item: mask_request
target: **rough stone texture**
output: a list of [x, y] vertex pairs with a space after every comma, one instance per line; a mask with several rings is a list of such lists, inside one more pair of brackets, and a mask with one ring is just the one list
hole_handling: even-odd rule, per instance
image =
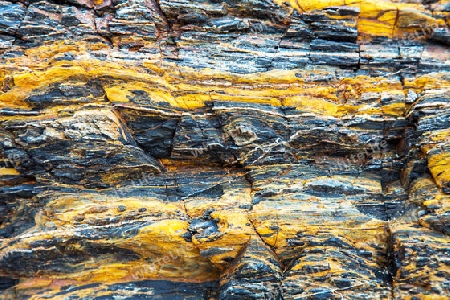
[[449, 48], [450, 2], [446, 0], [427, 1], [323, 0], [292, 1], [266, 0], [231, 1], [142, 0], [0, 1], [0, 299], [425, 299], [450, 299], [450, 53]]

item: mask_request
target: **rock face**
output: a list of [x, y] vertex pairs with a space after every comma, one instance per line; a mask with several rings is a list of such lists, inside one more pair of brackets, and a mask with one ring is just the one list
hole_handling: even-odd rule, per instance
[[0, 299], [398, 299], [450, 299], [450, 287], [450, 5], [450, 1], [322, 0], [292, 1], [266, 0], [235, 1], [135, 0], [0, 1]]

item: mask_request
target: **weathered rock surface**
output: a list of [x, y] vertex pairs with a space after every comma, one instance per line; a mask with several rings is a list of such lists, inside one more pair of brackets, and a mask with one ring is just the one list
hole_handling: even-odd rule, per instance
[[0, 299], [450, 299], [450, 53], [449, 49], [450, 1], [430, 1], [315, 0], [301, 1], [255, 0], [244, 1], [124, 0], [4, 1], [0, 1]]

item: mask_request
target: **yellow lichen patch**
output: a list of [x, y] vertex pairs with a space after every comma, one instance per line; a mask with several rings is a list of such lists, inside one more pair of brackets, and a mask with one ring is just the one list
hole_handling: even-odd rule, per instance
[[189, 93], [185, 95], [179, 96], [174, 99], [176, 104], [175, 107], [179, 107], [187, 109], [194, 109], [198, 108], [203, 107], [206, 101], [208, 101], [212, 100], [210, 95], [202, 93], [192, 92], [194, 93]]
[[62, 53], [79, 52], [82, 48], [86, 47], [84, 43], [76, 44], [68, 43], [61, 41], [50, 44], [43, 45], [35, 48], [30, 48], [25, 50], [25, 57], [18, 59], [25, 60], [29, 60], [22, 63], [37, 63], [41, 64], [46, 62], [48, 58], [49, 59], [54, 57]]
[[[12, 77], [10, 77], [10, 72], [7, 70], [0, 67], [0, 95], [2, 94], [9, 89], [10, 89], [13, 84]], [[1, 67], [1, 63], [0, 65]]]
[[276, 248], [280, 248], [285, 244], [283, 239], [281, 237], [278, 244], [278, 238], [279, 230], [273, 228], [273, 222], [270, 221], [262, 223], [254, 221], [253, 222], [257, 223], [256, 230], [258, 234], [263, 240], [266, 244], [272, 247]]
[[450, 80], [443, 78], [443, 76], [438, 74], [428, 74], [423, 76], [412, 79], [405, 79], [405, 87], [413, 89], [417, 93], [421, 93], [426, 90], [439, 90], [450, 86]]
[[[108, 100], [112, 102], [130, 102], [130, 99], [137, 98], [133, 91], [145, 92], [150, 101], [167, 103], [174, 107], [178, 107], [189, 108], [189, 106], [182, 106], [183, 101], [180, 101], [172, 96], [169, 90], [161, 86], [153, 86], [148, 83], [142, 82], [128, 82], [124, 83], [120, 83], [116, 85], [112, 84], [104, 87]], [[201, 103], [203, 106], [203, 100]]]
[[188, 222], [179, 220], [163, 220], [142, 228], [136, 236], [131, 239], [121, 241], [116, 244], [136, 252], [146, 258], [147, 267], [141, 267], [140, 276], [157, 278], [162, 277], [183, 278], [183, 274], [186, 272], [192, 275], [196, 274], [201, 279], [205, 280], [215, 272], [210, 262], [205, 258], [201, 256], [199, 251], [191, 242], [186, 242], [183, 235], [187, 234]]
[[249, 220], [245, 211], [239, 210], [223, 210], [219, 211], [215, 211], [210, 215], [212, 219], [218, 219], [218, 231], [215, 237], [203, 237], [200, 235], [193, 235], [193, 243], [199, 248], [203, 256], [208, 258], [219, 270], [224, 270], [228, 267], [230, 262], [234, 259], [249, 240], [251, 236], [256, 234]]
[[360, 249], [364, 249], [374, 251], [373, 245], [386, 245], [389, 234], [386, 228], [387, 222], [379, 220], [374, 219], [363, 224], [357, 226], [353, 228], [349, 228], [343, 229], [341, 235], [352, 241], [356, 247]]
[[381, 0], [382, 1], [366, 0], [361, 0], [359, 4], [360, 8], [361, 8], [361, 12], [360, 16], [365, 18], [372, 19], [376, 19], [382, 17], [383, 17], [385, 12], [396, 11], [398, 7], [398, 4], [391, 1]]
[[87, 279], [92, 282], [116, 282], [122, 279], [127, 276], [130, 268], [129, 264], [117, 263], [110, 263], [108, 264], [104, 264], [93, 270], [88, 272], [83, 272], [79, 274], [81, 281], [84, 277], [85, 281]]
[[297, 110], [311, 112], [323, 115], [333, 116], [337, 115], [339, 111], [339, 107], [334, 103], [329, 102], [323, 99], [315, 99], [304, 96], [299, 96], [295, 97], [284, 98], [283, 105], [288, 106], [295, 106]]
[[[169, 218], [174, 218], [182, 216], [183, 205], [178, 203], [169, 203], [165, 204], [161, 201], [155, 198], [121, 198], [113, 196], [100, 196], [94, 197], [87, 194], [82, 194], [78, 196], [69, 195], [67, 196], [62, 196], [52, 201], [46, 206], [46, 210], [51, 212], [51, 220], [54, 225], [61, 226], [69, 225], [75, 221], [86, 223], [95, 223], [95, 220], [102, 220], [112, 215], [119, 217], [124, 221], [128, 218], [138, 215], [147, 220], [154, 218], [152, 213], [158, 212], [158, 220], [162, 217]], [[118, 206], [124, 206], [124, 212], [118, 211]], [[41, 219], [38, 224], [42, 223]]]
[[[421, 146], [422, 153], [426, 155], [432, 150], [437, 148], [440, 147], [450, 144], [450, 129], [443, 129], [441, 130], [437, 130], [430, 132], [425, 132], [423, 135], [423, 139], [424, 141]], [[433, 119], [427, 118], [429, 119], [425, 118], [423, 119], [431, 122], [437, 122], [437, 121], [433, 115]]]
[[343, 91], [351, 91], [350, 95], [358, 97], [362, 94], [370, 92], [376, 93], [389, 92], [399, 93], [402, 89], [402, 85], [400, 81], [396, 80], [390, 80], [386, 78], [373, 77], [363, 76], [358, 76], [354, 78], [345, 78], [340, 81], [336, 82], [337, 89]]
[[430, 198], [421, 191], [426, 191], [427, 193], [431, 193], [436, 192], [436, 185], [431, 178], [426, 177], [424, 178], [420, 178], [415, 181], [414, 182], [410, 189], [410, 194], [409, 201], [414, 204], [418, 205], [422, 205], [422, 204], [425, 199], [429, 199]]
[[[307, 12], [316, 10], [320, 10], [326, 7], [339, 6], [347, 5], [345, 0], [307, 0], [303, 1], [291, 0], [289, 2], [292, 6], [300, 9], [300, 11]], [[284, 1], [278, 0], [274, 0], [275, 3], [280, 4]]]
[[[362, 106], [355, 111], [355, 115], [378, 115], [382, 114], [382, 109], [379, 107], [373, 107], [369, 105], [364, 105], [366, 106]], [[345, 109], [344, 112], [346, 111], [352, 111], [349, 109]], [[345, 115], [344, 113], [342, 114]]]
[[428, 167], [436, 183], [440, 188], [447, 187], [450, 182], [450, 152], [442, 152], [435, 155], [429, 155], [428, 160]]
[[19, 290], [35, 289], [40, 288], [47, 287], [51, 285], [52, 281], [52, 279], [48, 278], [41, 278], [37, 277], [39, 278], [34, 278], [27, 280], [23, 281], [16, 285], [16, 289]]
[[161, 242], [184, 242], [183, 234], [186, 233], [189, 224], [187, 221], [179, 220], [162, 220], [152, 224], [141, 229], [137, 235], [138, 239], [144, 245], [140, 246], [136, 245], [137, 247], [135, 250], [143, 254], [148, 250], [152, 251], [150, 250], [156, 245], [146, 242], [154, 241], [160, 239]]
[[126, 87], [122, 85], [118, 86], [109, 86], [105, 87], [105, 89], [106, 95], [109, 100], [113, 102], [129, 102], [129, 98], [127, 98], [131, 95], [127, 87]]
[[68, 78], [72, 76], [81, 76], [86, 73], [84, 67], [71, 65], [69, 66], [61, 65], [57, 65], [43, 72], [23, 73], [14, 75], [14, 81], [17, 88], [21, 88], [34, 89], [40, 87], [45, 84], [56, 82], [62, 82]]
[[405, 105], [404, 101], [403, 103], [393, 103], [389, 105], [382, 106], [382, 108], [381, 109], [383, 114], [387, 116], [404, 116], [406, 108]]
[[[364, 25], [362, 29], [361, 27], [357, 28], [362, 30], [363, 33], [377, 36], [380, 35], [392, 37], [401, 37], [404, 33], [402, 30], [414, 28], [416, 30], [424, 26], [431, 26], [432, 24], [436, 24], [443, 21], [437, 20], [427, 14], [427, 10], [421, 5], [410, 3], [396, 3], [389, 1], [379, 1], [365, 0], [360, 3], [361, 12], [360, 15], [360, 24]], [[374, 22], [384, 26], [385, 32], [380, 32], [374, 31], [369, 28], [364, 28], [368, 24], [364, 22]]]
[[[378, 36], [406, 38], [408, 34], [412, 34], [423, 27], [438, 26], [445, 26], [444, 20], [438, 18], [434, 18], [427, 14], [427, 9], [422, 5], [415, 3], [398, 3], [397, 1], [377, 0], [309, 0], [305, 1], [289, 0], [291, 6], [301, 12], [305, 12], [320, 11], [327, 7], [344, 6], [349, 6], [359, 8], [360, 12], [358, 20], [358, 25], [359, 39], [364, 40], [369, 39], [373, 36]], [[285, 1], [278, 0], [273, 1], [281, 6]], [[333, 19], [339, 19], [339, 16], [328, 15]], [[412, 35], [416, 39], [421, 39], [418, 36]]]
[[[76, 278], [79, 284], [88, 283], [109, 283], [151, 279], [158, 279], [177, 280], [189, 282], [201, 282], [217, 279], [217, 272], [209, 261], [201, 257], [198, 251], [194, 246], [186, 247], [181, 245], [178, 247], [174, 246], [173, 249], [159, 256], [153, 256], [143, 259], [125, 263], [110, 263], [102, 265], [94, 270], [89, 271], [85, 271], [78, 273]], [[182, 255], [190, 255], [187, 249], [196, 254], [186, 258]], [[190, 274], [189, 278], [184, 277], [186, 273]], [[67, 278], [74, 278], [72, 273]]]
[[[393, 36], [394, 25], [396, 20], [396, 11], [388, 11], [383, 14], [380, 18], [376, 20], [368, 19], [360, 19], [358, 23], [358, 31], [367, 35], [374, 36], [382, 36], [392, 38]], [[362, 35], [361, 39], [365, 38]]]
[[0, 176], [7, 176], [16, 175], [20, 175], [20, 173], [14, 168], [0, 168]]
[[437, 143], [446, 142], [450, 142], [450, 129], [443, 129], [441, 130], [437, 130], [430, 133], [429, 134], [428, 139], [429, 137], [430, 141]]

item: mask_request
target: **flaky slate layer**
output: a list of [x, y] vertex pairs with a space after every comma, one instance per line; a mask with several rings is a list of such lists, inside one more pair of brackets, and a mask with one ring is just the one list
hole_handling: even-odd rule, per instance
[[115, 298], [215, 299], [385, 299], [444, 298], [450, 293], [448, 279], [448, 95], [449, 91], [448, 8], [446, 1], [416, 3], [361, 1], [245, 1], [103, 1], [73, 0], [66, 2], [0, 2], [0, 236], [0, 285], [5, 297], [107, 299]]

